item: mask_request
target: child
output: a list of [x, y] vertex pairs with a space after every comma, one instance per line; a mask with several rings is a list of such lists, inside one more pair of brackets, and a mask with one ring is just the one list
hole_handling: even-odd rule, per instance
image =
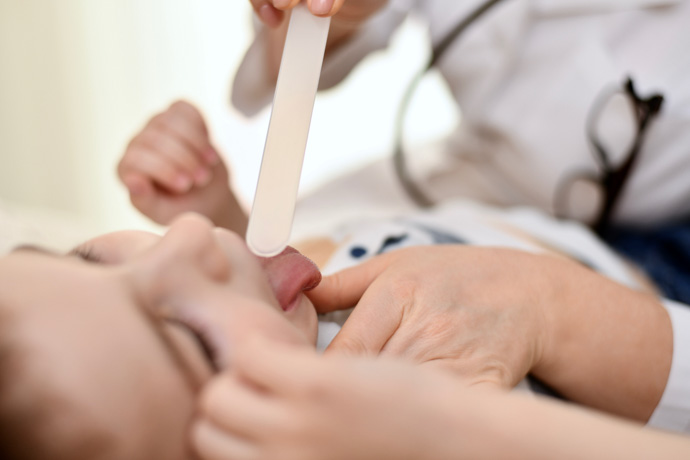
[[21, 248], [0, 260], [0, 459], [82, 460], [95, 459], [149, 460], [154, 459], [179, 460], [194, 458], [187, 445], [189, 426], [195, 411], [197, 393], [217, 368], [232, 363], [232, 345], [259, 333], [274, 341], [312, 348], [316, 340], [316, 314], [303, 292], [319, 283], [320, 275], [312, 263], [292, 249], [272, 259], [260, 261], [248, 251], [240, 238], [230, 232], [214, 229], [207, 220], [191, 214], [177, 219], [164, 237], [142, 232], [122, 232], [100, 237], [63, 256], [30, 247]]

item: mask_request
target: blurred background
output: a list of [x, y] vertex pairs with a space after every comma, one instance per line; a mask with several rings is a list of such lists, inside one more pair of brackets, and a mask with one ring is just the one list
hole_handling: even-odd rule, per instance
[[[96, 232], [127, 228], [154, 228], [130, 206], [127, 194], [116, 178], [116, 165], [130, 139], [151, 116], [181, 97], [197, 105], [205, 115], [216, 144], [230, 165], [234, 189], [248, 209], [253, 196], [271, 108], [248, 120], [229, 106], [229, 91], [233, 76], [252, 37], [249, 0], [0, 0], [0, 204], [6, 208], [58, 215]], [[368, 161], [390, 155], [395, 114], [404, 89], [427, 55], [428, 38], [412, 17], [396, 35], [390, 48], [367, 59], [341, 86], [318, 96], [299, 193], [309, 193], [325, 182]], [[407, 121], [409, 141], [421, 143], [440, 137], [458, 121], [441, 80], [432, 74], [418, 91]]]

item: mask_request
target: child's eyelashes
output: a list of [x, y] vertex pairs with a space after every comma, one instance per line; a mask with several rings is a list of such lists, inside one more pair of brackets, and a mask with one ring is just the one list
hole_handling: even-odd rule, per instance
[[74, 256], [79, 258], [87, 262], [99, 264], [102, 263], [102, 258], [95, 252], [93, 246], [82, 245], [75, 248], [68, 253], [68, 255]]

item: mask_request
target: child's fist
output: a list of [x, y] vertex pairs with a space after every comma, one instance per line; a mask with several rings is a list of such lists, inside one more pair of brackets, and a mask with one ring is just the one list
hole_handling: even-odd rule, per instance
[[222, 160], [211, 144], [208, 131], [203, 118], [197, 109], [187, 102], [179, 101], [174, 103], [165, 111], [153, 117], [129, 144], [118, 166], [118, 176], [129, 191], [131, 201], [137, 209], [157, 223], [167, 224], [178, 215], [190, 211], [205, 215], [217, 225], [228, 227], [243, 235], [246, 224], [246, 219], [229, 186], [228, 172]]

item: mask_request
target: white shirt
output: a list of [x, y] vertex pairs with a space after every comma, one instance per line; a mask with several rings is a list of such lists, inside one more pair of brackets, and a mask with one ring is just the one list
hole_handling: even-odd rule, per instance
[[[593, 104], [604, 89], [621, 83], [630, 75], [641, 97], [657, 91], [665, 96], [664, 107], [645, 137], [639, 162], [630, 178], [613, 220], [640, 226], [690, 214], [690, 53], [686, 52], [690, 37], [690, 2], [679, 0], [504, 0], [457, 40], [442, 59], [439, 68], [463, 113], [463, 123], [447, 143], [444, 159], [419, 179], [435, 199], [463, 196], [502, 206], [529, 205], [552, 212], [557, 188], [566, 175], [583, 169], [599, 172], [586, 137], [585, 122]], [[327, 58], [322, 76], [322, 86], [329, 87], [339, 83], [366, 54], [386, 46], [392, 34], [409, 13], [416, 14], [427, 22], [434, 43], [481, 1], [477, 0], [391, 0], [389, 6], [365, 25], [355, 38]], [[265, 75], [260, 33], [236, 75], [233, 102], [248, 114], [269, 103], [274, 87], [260, 76]]]

